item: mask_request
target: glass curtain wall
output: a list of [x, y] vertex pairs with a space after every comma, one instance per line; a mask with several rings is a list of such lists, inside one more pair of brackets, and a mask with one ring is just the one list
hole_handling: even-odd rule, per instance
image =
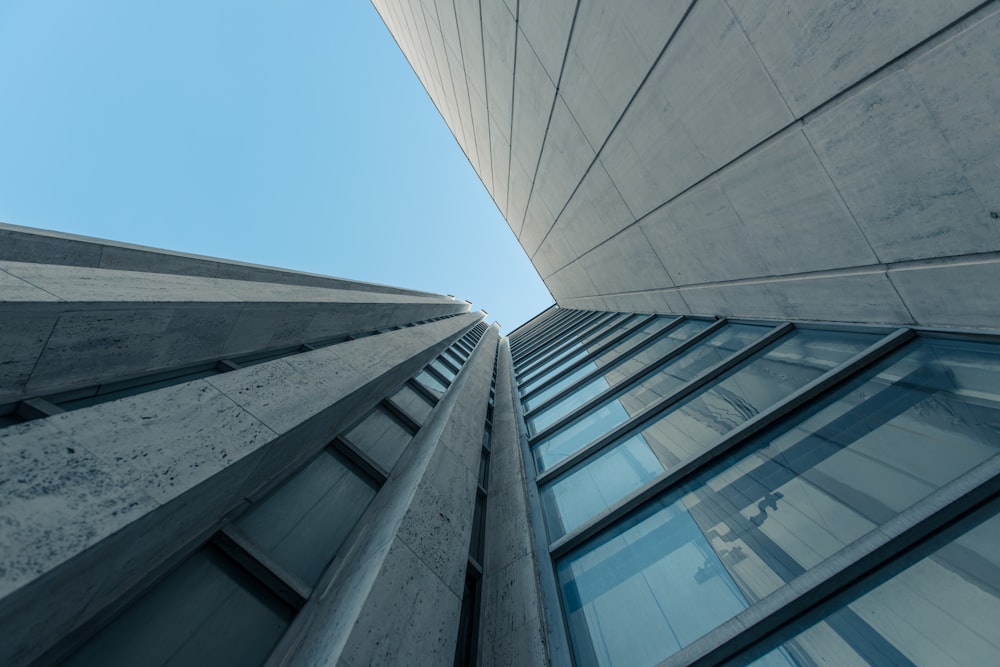
[[[828, 572], [826, 586], [858, 549], [870, 564], [901, 562], [910, 545], [897, 540], [874, 556], [868, 554], [892, 525], [912, 523], [910, 533], [932, 532], [935, 524], [922, 516], [948, 499], [952, 514], [971, 510], [974, 496], [963, 491], [1000, 472], [1000, 343], [983, 336], [968, 339], [936, 332], [643, 316], [617, 320], [624, 329], [583, 343], [572, 362], [554, 365], [545, 373], [525, 370], [522, 359], [513, 361], [531, 457], [562, 608], [577, 665], [630, 665], [681, 664], [700, 650], [722, 650], [740, 626], [723, 625], [755, 604], [780, 620], [783, 612], [770, 601]], [[1000, 664], [1000, 642], [996, 638], [1000, 584], [995, 518], [985, 522], [817, 619], [816, 625], [737, 660], [762, 665], [869, 664]], [[532, 332], [514, 332], [520, 347], [529, 345]]]

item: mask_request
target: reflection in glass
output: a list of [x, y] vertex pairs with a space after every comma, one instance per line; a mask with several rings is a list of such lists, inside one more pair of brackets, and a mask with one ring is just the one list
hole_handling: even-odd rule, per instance
[[[749, 325], [726, 325], [681, 355], [668, 362], [650, 377], [618, 397], [610, 400], [577, 419], [570, 425], [538, 443], [534, 450], [538, 472], [544, 471], [620, 425], [649, 405], [669, 395], [708, 368], [727, 358], [767, 332], [769, 328]], [[538, 423], [545, 423], [550, 419], [550, 409], [538, 415]], [[579, 392], [590, 392], [592, 382], [580, 388]], [[553, 406], [551, 410], [560, 410], [561, 402]], [[530, 434], [532, 420], [528, 420]], [[581, 405], [590, 399], [580, 400]], [[599, 382], [606, 383], [602, 377]]]
[[[542, 494], [543, 501], [555, 516], [566, 514], [562, 521], [549, 522], [552, 537], [557, 538], [625, 496], [660, 473], [716, 444], [724, 435], [816, 378], [847, 360], [878, 339], [876, 335], [810, 330], [795, 330], [669, 411], [652, 426], [614, 446], [596, 458], [544, 488]], [[615, 477], [618, 467], [607, 470], [605, 460], [616, 459], [620, 448], [633, 454], [644, 447], [647, 456], [657, 461], [657, 465], [648, 467], [645, 475], [627, 475], [623, 478]]]
[[[589, 353], [606, 343], [606, 339], [622, 334], [632, 329], [632, 333], [608, 350], [595, 357], [596, 364], [593, 368], [605, 365], [622, 353], [639, 345], [669, 326], [674, 322], [676, 318], [668, 317], [658, 317], [643, 325], [643, 318], [637, 317], [611, 329], [585, 346]], [[520, 393], [524, 395], [536, 389], [544, 382], [566, 371], [580, 360], [566, 360], [555, 365], [547, 365], [545, 372], [534, 376], [531, 380], [521, 385]]]
[[160, 667], [238, 667], [263, 664], [291, 621], [292, 611], [230, 560], [210, 547], [202, 547], [165, 578], [131, 605], [109, 625], [89, 641], [64, 664], [73, 667], [134, 667], [138, 665], [155, 665]]
[[[600, 355], [593, 360], [583, 365], [568, 376], [534, 396], [523, 402], [526, 408], [531, 409], [536, 408], [557, 394], [561, 390], [571, 386], [588, 374], [603, 368], [607, 369], [601, 375], [606, 382], [597, 385], [605, 387], [617, 385], [640, 369], [632, 366], [634, 357], [626, 359], [622, 358], [623, 353], [638, 347], [646, 336], [641, 336], [638, 343], [632, 337]], [[709, 326], [710, 322], [703, 320], [689, 320], [676, 327], [646, 348], [635, 354], [644, 357], [653, 348], [659, 350], [653, 360], [658, 359]], [[671, 321], [665, 320], [664, 326]]]
[[557, 354], [543, 363], [536, 366], [538, 359], [533, 362], [520, 361], [517, 365], [524, 376], [520, 383], [523, 388], [521, 393], [527, 392], [529, 384], [536, 386], [540, 382], [583, 359], [606, 337], [611, 334], [616, 334], [628, 329], [629, 319], [639, 320], [636, 316], [620, 315], [609, 320], [591, 334], [575, 341]]
[[325, 567], [330, 562], [376, 492], [375, 486], [330, 448], [326, 448], [306, 467], [245, 513], [234, 523], [276, 561], [309, 585], [314, 584]]
[[997, 632], [997, 623], [1000, 618], [1000, 519], [994, 510], [992, 517], [830, 615], [824, 620], [752, 663], [753, 667], [776, 666], [809, 666], [819, 664], [854, 665], [912, 665], [934, 667], [941, 665], [1000, 665], [1000, 636]]
[[427, 389], [430, 393], [438, 398], [442, 397], [447, 388], [447, 386], [436, 377], [432, 375], [425, 370], [423, 370], [413, 379]]
[[[799, 575], [996, 453], [1000, 444], [1000, 350], [991, 345], [939, 339], [918, 339], [810, 407], [753, 440], [679, 489], [664, 495], [560, 561], [558, 570], [579, 664], [653, 664]], [[678, 620], [674, 607], [691, 612]], [[649, 640], [635, 643], [636, 635]]]

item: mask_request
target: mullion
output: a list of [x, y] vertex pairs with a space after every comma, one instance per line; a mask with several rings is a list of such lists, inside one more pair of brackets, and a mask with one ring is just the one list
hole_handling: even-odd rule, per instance
[[550, 344], [561, 339], [571, 332], [602, 314], [596, 311], [576, 311], [572, 317], [567, 317], [564, 322], [527, 344], [524, 350], [520, 353], [515, 361], [515, 366], [519, 367], [528, 362], [533, 357], [546, 349]]
[[554, 359], [562, 355], [566, 350], [576, 346], [584, 345], [586, 341], [595, 333], [614, 328], [616, 323], [620, 324], [624, 320], [628, 318], [628, 314], [618, 313], [609, 313], [604, 316], [598, 317], [588, 323], [585, 328], [579, 331], [570, 339], [561, 341], [557, 346], [547, 350], [543, 355], [532, 361], [530, 365], [523, 368], [521, 372], [526, 375], [535, 373], [537, 369], [545, 367]]
[[525, 368], [533, 366], [541, 357], [557, 347], [573, 340], [579, 331], [596, 320], [602, 318], [602, 313], [587, 313], [575, 319], [564, 327], [552, 332], [543, 339], [541, 339], [522, 355], [515, 363], [519, 375], [525, 372]]
[[[521, 394], [522, 401], [528, 399], [547, 388], [575, 370], [580, 366], [591, 361], [596, 357], [611, 349], [628, 338], [640, 332], [642, 328], [656, 320], [659, 316], [651, 315], [644, 317], [635, 315], [641, 319], [631, 321], [630, 327], [623, 331], [617, 332], [613, 329], [606, 330], [590, 341], [590, 345], [614, 333], [612, 338], [605, 341], [592, 351], [557, 375], [545, 380], [536, 387], [525, 393]], [[660, 332], [674, 328], [685, 317], [681, 316]], [[649, 338], [656, 338], [661, 334], [657, 333]], [[532, 381], [526, 379], [525, 384]]]
[[540, 363], [532, 364], [531, 369], [524, 369], [518, 380], [519, 388], [536, 380], [584, 348], [611, 335], [619, 335], [622, 328], [628, 326], [627, 331], [634, 331], [638, 321], [648, 319], [652, 316], [631, 315], [621, 313], [603, 321], [600, 326], [595, 328], [569, 345], [564, 345]]
[[[679, 325], [684, 318], [679, 318], [659, 333], [638, 344], [635, 348], [624, 351], [620, 356], [604, 366], [597, 368], [570, 386], [565, 388], [541, 404], [526, 412], [526, 416], [530, 417], [545, 410], [569, 395], [573, 393], [583, 385], [633, 359], [635, 355], [640, 353], [664, 339]], [[663, 363], [661, 359], [651, 363], [653, 367], [657, 368]], [[565, 371], [561, 376], [569, 374], [572, 370]], [[575, 364], [575, 368], [581, 364]], [[629, 383], [632, 380], [624, 380]], [[524, 399], [530, 398], [526, 395]]]
[[561, 310], [558, 318], [554, 317], [536, 330], [525, 336], [517, 341], [516, 349], [512, 344], [512, 359], [516, 353], [520, 357], [532, 346], [539, 340], [551, 334], [552, 331], [558, 331], [579, 318], [586, 311], [570, 310]]
[[[555, 434], [592, 410], [606, 402], [626, 393], [644, 380], [658, 372], [664, 365], [695, 347], [727, 324], [726, 320], [722, 319], [714, 323], [652, 363], [641, 369], [631, 376], [614, 386], [610, 387], [597, 396], [572, 411], [535, 435], [531, 437], [530, 442], [534, 445], [546, 438]], [[768, 333], [774, 333], [775, 329]]]
[[[665, 471], [612, 506], [551, 544], [549, 552], [557, 559], [595, 535], [631, 515], [650, 500], [680, 486], [754, 435], [820, 395], [861, 372], [914, 338], [915, 334], [909, 329], [901, 329], [886, 337], [811, 382], [727, 434], [714, 446], [700, 455], [681, 463], [669, 471]], [[625, 433], [578, 458], [574, 457], [572, 465], [554, 467], [538, 477], [539, 487], [577, 467], [597, 453], [630, 433]], [[860, 427], [867, 425], [867, 420], [861, 420]]]

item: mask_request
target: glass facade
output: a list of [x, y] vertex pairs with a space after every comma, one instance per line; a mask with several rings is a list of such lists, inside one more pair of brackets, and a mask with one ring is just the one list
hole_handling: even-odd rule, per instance
[[[753, 323], [682, 320], [640, 346], [623, 345], [612, 370], [598, 383], [584, 372], [606, 349], [584, 357], [545, 380], [558, 390], [539, 401], [540, 386], [519, 385], [540, 504], [550, 543], [552, 570], [577, 665], [655, 665], [686, 649], [708, 650], [723, 624], [823, 567], [834, 577], [847, 549], [874, 537], [959, 484], [967, 484], [1000, 453], [1000, 344], [933, 334], [789, 325], [778, 328]], [[1000, 658], [1000, 642], [993, 639], [1000, 579], [994, 557], [996, 528], [991, 520], [943, 549], [963, 554], [949, 559], [935, 552], [794, 637], [736, 660], [734, 664], [783, 665], [850, 664], [996, 664]], [[703, 332], [678, 348], [675, 334], [694, 322]]]

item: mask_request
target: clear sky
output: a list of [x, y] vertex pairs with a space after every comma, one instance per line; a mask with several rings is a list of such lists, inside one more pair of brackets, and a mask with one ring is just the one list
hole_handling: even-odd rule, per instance
[[553, 301], [381, 20], [367, 0], [235, 0], [148, 2], [133, 0], [0, 0], [0, 221], [455, 295], [487, 310], [509, 332]]

